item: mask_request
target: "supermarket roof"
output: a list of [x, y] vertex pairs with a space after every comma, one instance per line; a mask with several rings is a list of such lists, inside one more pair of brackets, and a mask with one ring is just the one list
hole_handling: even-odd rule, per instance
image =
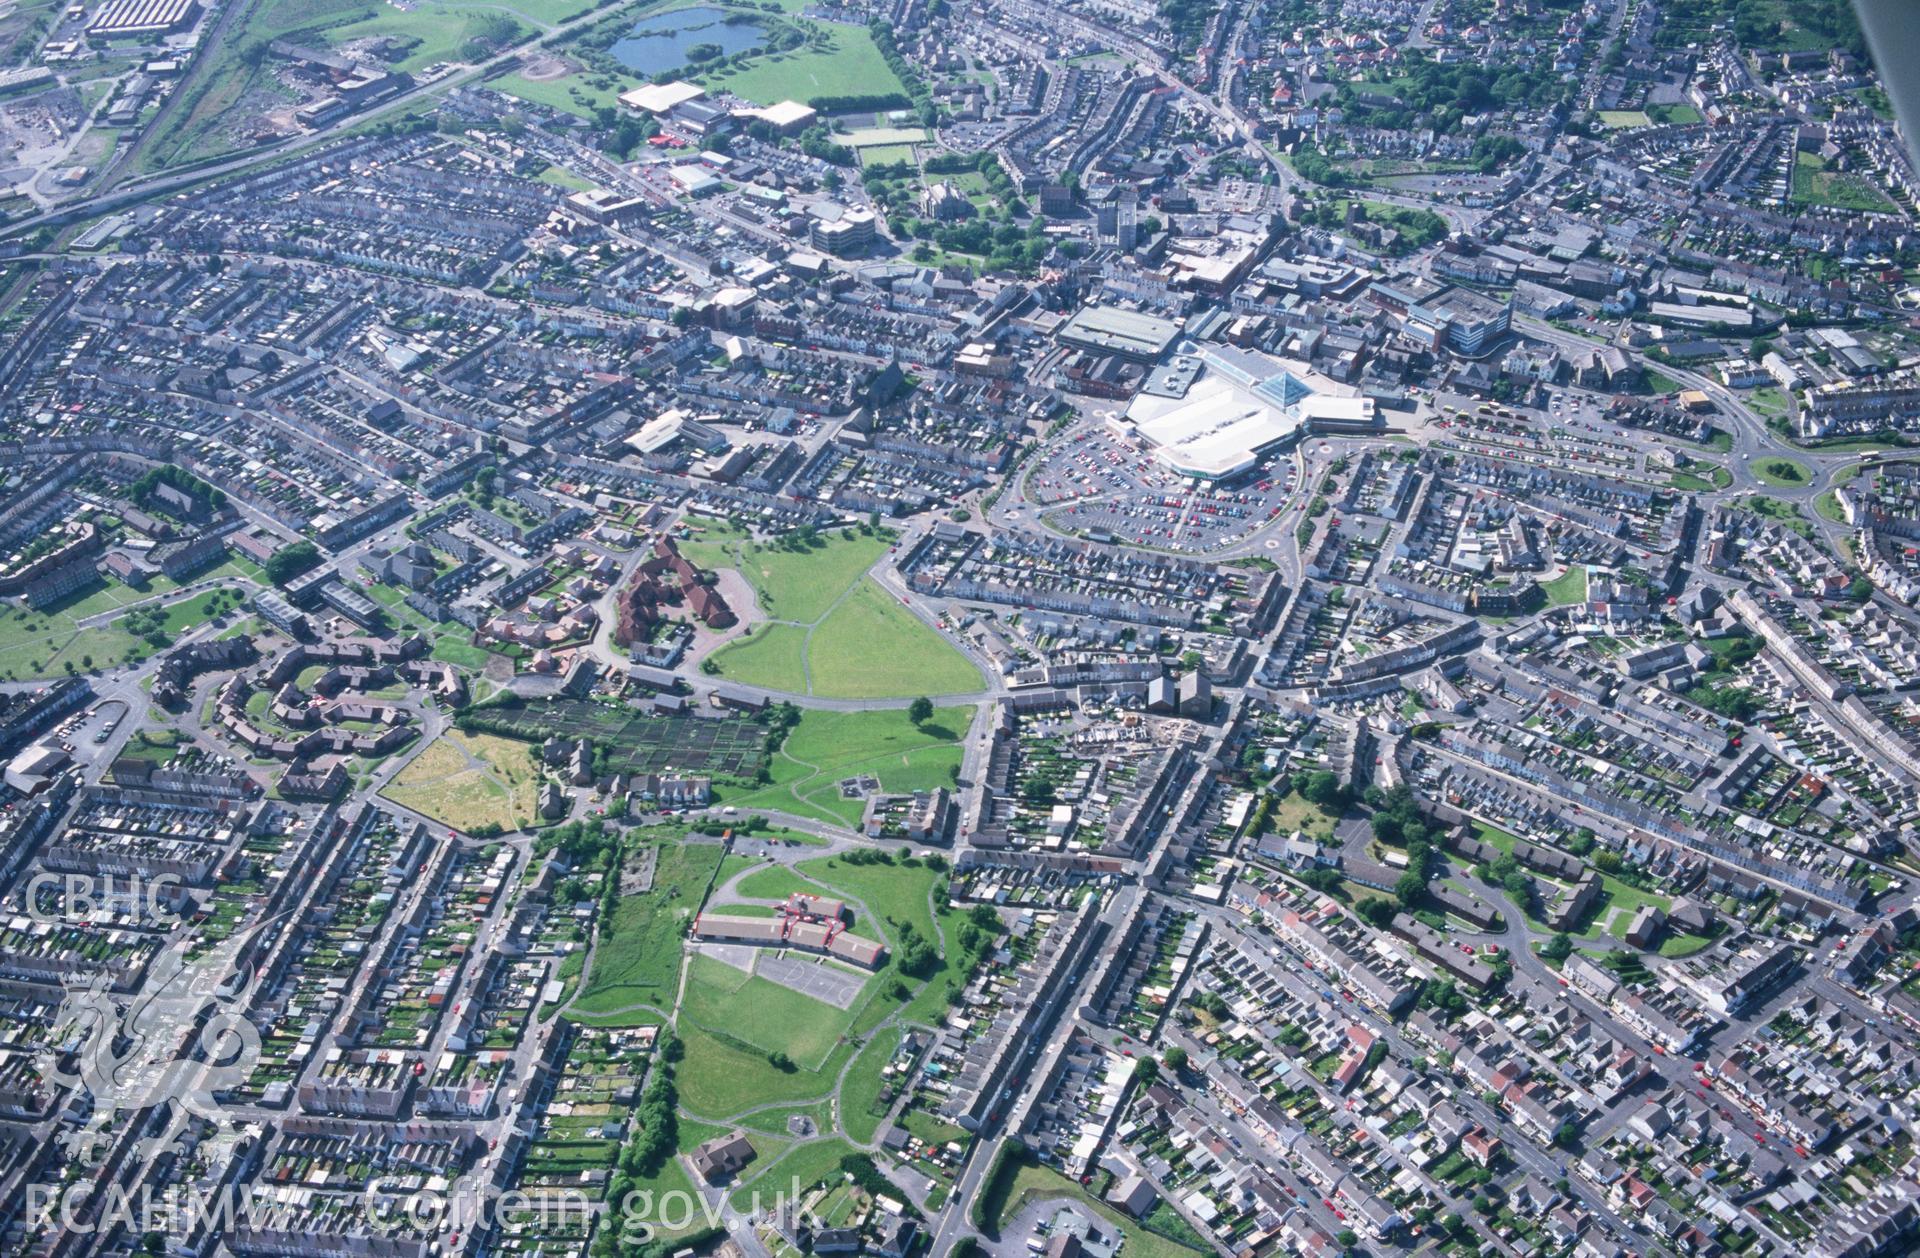
[[1125, 414], [1135, 431], [1155, 448], [1155, 457], [1182, 475], [1210, 479], [1229, 477], [1252, 468], [1267, 451], [1296, 439], [1312, 420], [1355, 425], [1372, 419], [1373, 402], [1298, 360], [1224, 346], [1207, 345], [1171, 361], [1180, 370], [1155, 372], [1154, 385], [1138, 393]]
[[1209, 373], [1193, 385], [1181, 399], [1139, 394], [1127, 412], [1141, 436], [1155, 446], [1156, 457], [1180, 474], [1211, 479], [1223, 478], [1252, 467], [1264, 451], [1295, 436], [1301, 423], [1296, 414], [1270, 402], [1219, 373]]

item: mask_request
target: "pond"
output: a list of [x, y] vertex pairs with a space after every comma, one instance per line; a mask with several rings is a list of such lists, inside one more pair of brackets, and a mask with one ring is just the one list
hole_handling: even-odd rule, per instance
[[698, 6], [645, 17], [636, 23], [627, 35], [610, 46], [609, 52], [623, 67], [648, 77], [688, 65], [688, 52], [702, 44], [718, 47], [723, 57], [756, 48], [765, 40], [766, 28], [758, 19], [710, 6]]

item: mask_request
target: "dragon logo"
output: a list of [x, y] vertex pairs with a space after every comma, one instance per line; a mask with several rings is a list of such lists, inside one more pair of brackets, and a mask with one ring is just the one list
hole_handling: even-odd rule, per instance
[[225, 1128], [225, 1115], [215, 1096], [246, 1081], [261, 1056], [261, 1036], [239, 1007], [239, 996], [249, 987], [249, 973], [235, 965], [249, 941], [270, 923], [263, 922], [194, 957], [190, 933], [183, 931], [153, 959], [134, 993], [114, 993], [110, 977], [97, 971], [87, 981], [68, 985], [55, 1025], [54, 1047], [42, 1050], [37, 1062], [42, 1077], [56, 1087], [86, 1094], [92, 1106], [88, 1119], [59, 1137], [70, 1154], [85, 1164], [100, 1160], [121, 1118], [137, 1123], [143, 1132], [131, 1152], [141, 1160], [190, 1150], [194, 1118]]

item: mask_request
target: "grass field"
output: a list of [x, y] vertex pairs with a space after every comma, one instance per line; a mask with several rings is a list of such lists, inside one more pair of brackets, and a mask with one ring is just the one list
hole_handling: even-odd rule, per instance
[[1776, 487], [1793, 487], [1807, 484], [1812, 477], [1806, 466], [1793, 459], [1776, 456], [1769, 456], [1752, 465], [1753, 474], [1761, 483]]
[[1599, 114], [1600, 121], [1607, 127], [1617, 129], [1629, 129], [1653, 126], [1653, 120], [1646, 112], [1637, 110], [1601, 110]]
[[468, 830], [491, 823], [508, 829], [516, 822], [508, 806], [506, 789], [477, 768], [470, 766], [460, 749], [448, 739], [437, 740], [410, 761], [382, 793], [391, 800], [453, 828]]
[[103, 577], [46, 610], [36, 611], [20, 606], [0, 606], [0, 679], [19, 680], [65, 675], [69, 663], [78, 671], [143, 660], [172, 643], [180, 633], [207, 621], [222, 602], [238, 606], [249, 592], [244, 585], [260, 575], [256, 565], [231, 560], [192, 575], [189, 580], [217, 580], [222, 587], [160, 610], [158, 626], [167, 640], [158, 646], [128, 631], [122, 618], [116, 617], [100, 625], [82, 629], [80, 622], [176, 591], [178, 583], [164, 576], [154, 576], [145, 589], [136, 589]]
[[142, 593], [115, 582], [102, 582], [75, 598], [42, 612], [14, 606], [0, 611], [0, 677], [22, 680], [63, 674], [67, 663], [84, 670], [84, 657], [91, 656], [97, 665], [144, 659], [158, 648], [111, 625], [82, 631], [77, 621], [112, 610], [143, 597]]
[[675, 836], [661, 840], [653, 887], [644, 894], [621, 897], [596, 942], [585, 985], [573, 1008], [587, 1014], [609, 1014], [642, 1003], [671, 1008], [681, 960], [681, 944], [687, 920], [697, 909], [719, 865], [723, 850], [715, 843], [685, 843]]
[[805, 1116], [812, 1120], [817, 1131], [825, 1132], [833, 1129], [831, 1104], [826, 1101], [817, 1103], [775, 1107], [756, 1111], [739, 1119], [739, 1125], [754, 1130], [784, 1136], [790, 1135], [786, 1123], [792, 1116]]
[[780, 910], [773, 906], [760, 904], [745, 904], [721, 901], [709, 904], [704, 911], [711, 913], [721, 913], [739, 916], [770, 918], [779, 914]]
[[591, 117], [597, 108], [615, 106], [623, 85], [618, 79], [604, 85], [598, 81], [608, 77], [595, 74], [570, 73], [558, 78], [531, 79], [521, 72], [490, 81], [489, 86], [511, 96], [582, 117]]
[[460, 667], [475, 670], [483, 669], [491, 656], [487, 651], [463, 639], [462, 633], [449, 632], [441, 634], [435, 638], [430, 654], [431, 658]]
[[794, 18], [795, 24], [808, 35], [808, 43], [800, 49], [751, 58], [744, 67], [726, 66], [701, 76], [698, 81], [710, 89], [723, 89], [762, 106], [790, 99], [804, 102], [817, 97], [904, 93], [904, 86], [883, 59], [870, 34], [863, 28]]
[[537, 789], [524, 744], [485, 735], [465, 735], [452, 731], [417, 755], [382, 792], [389, 799], [455, 829], [466, 831], [492, 824], [511, 831], [532, 824]]
[[887, 165], [898, 163], [913, 163], [916, 159], [915, 146], [908, 144], [897, 145], [874, 145], [863, 147], [858, 150], [858, 157], [862, 166]]
[[726, 678], [745, 684], [798, 694], [808, 693], [807, 652], [809, 630], [800, 626], [782, 623], [768, 623], [755, 628], [748, 636], [736, 639], [714, 654], [714, 664]]
[[704, 567], [735, 567], [755, 590], [757, 602], [772, 621], [708, 657], [721, 676], [753, 686], [830, 698], [881, 698], [976, 691], [984, 684], [978, 670], [937, 632], [912, 615], [865, 573], [886, 551], [887, 541], [880, 536], [846, 532], [826, 536], [814, 546], [795, 550], [744, 541], [737, 534], [723, 533], [685, 546], [683, 554]]
[[702, 568], [739, 567], [735, 554], [743, 548], [751, 546], [749, 530], [726, 519], [689, 519], [685, 525], [688, 536], [676, 542], [680, 552], [692, 562]]
[[1745, 399], [1750, 409], [1770, 421], [1787, 417], [1792, 409], [1792, 399], [1785, 391], [1775, 387], [1761, 387], [1753, 390]]
[[850, 130], [840, 134], [840, 141], [850, 147], [861, 149], [877, 146], [909, 145], [926, 142], [929, 133], [922, 127], [910, 127], [874, 126]]
[[885, 791], [902, 792], [951, 785], [962, 751], [959, 743], [972, 719], [969, 707], [938, 708], [928, 725], [915, 728], [903, 709], [847, 712], [807, 710], [769, 765], [772, 782], [740, 795], [725, 791], [726, 802], [744, 809], [775, 808], [800, 816], [849, 825], [859, 822], [863, 801], [840, 799], [837, 782], [853, 775], [872, 775]]
[[1679, 392], [1683, 387], [1681, 382], [1652, 366], [1648, 366], [1643, 373], [1646, 391], [1651, 394], [1670, 395]]
[[1588, 575], [1585, 565], [1574, 565], [1558, 577], [1543, 584], [1542, 589], [1549, 606], [1563, 606], [1585, 601], [1588, 589]]
[[1671, 959], [1683, 958], [1694, 954], [1710, 946], [1713, 940], [1707, 937], [1683, 933], [1668, 935], [1661, 940], [1657, 949], [1658, 955]]
[[784, 1052], [799, 1068], [818, 1071], [850, 1025], [852, 1013], [706, 956], [691, 957], [679, 1016], [711, 1030], [717, 1030], [769, 1052]]
[[1696, 125], [1703, 121], [1702, 115], [1692, 105], [1675, 103], [1652, 105], [1645, 111], [1653, 121], [1660, 124], [1677, 126]]
[[773, 1066], [763, 1052], [741, 1047], [718, 1038], [691, 1021], [683, 1021], [677, 1029], [686, 1052], [677, 1074], [681, 1103], [692, 1113], [723, 1118], [760, 1105], [812, 1101], [828, 1094], [851, 1052], [847, 1045], [836, 1046], [817, 1071], [801, 1068], [786, 1072]]
[[[330, 29], [326, 40], [336, 46], [351, 41], [381, 37], [395, 38], [408, 45], [409, 51], [396, 65], [410, 74], [436, 63], [462, 60], [463, 44], [490, 31], [490, 24], [502, 18], [516, 23], [519, 39], [529, 37], [534, 31], [515, 17], [518, 5], [480, 3], [474, 0], [430, 0], [405, 11], [389, 4], [379, 4], [370, 17]], [[576, 13], [592, 6], [578, 1], [572, 5], [529, 3], [524, 7], [557, 12], [570, 8]]]
[[841, 1095], [841, 1125], [848, 1136], [862, 1143], [871, 1143], [877, 1135], [883, 1117], [875, 1112], [883, 1081], [881, 1073], [898, 1047], [903, 1032], [897, 1027], [878, 1032], [859, 1052], [843, 1081]]
[[[826, 535], [817, 546], [794, 550], [756, 543], [739, 543], [728, 548], [734, 562], [724, 565], [736, 567], [754, 589], [762, 611], [776, 619], [811, 625], [825, 616], [835, 602], [887, 551], [888, 543], [883, 537], [846, 532]], [[696, 561], [705, 564], [706, 549]]]
[[1871, 180], [1862, 174], [1831, 170], [1817, 153], [1797, 153], [1792, 178], [1791, 201], [1799, 204], [1827, 206], [1844, 210], [1893, 212], [1895, 207]]
[[752, 1210], [757, 1198], [770, 1210], [779, 1201], [793, 1201], [793, 1187], [797, 1183], [802, 1191], [840, 1174], [839, 1165], [842, 1158], [857, 1151], [844, 1140], [830, 1138], [803, 1143], [791, 1148], [764, 1167], [751, 1167], [750, 1176], [731, 1196], [730, 1203], [737, 1210]]
[[593, 182], [561, 166], [550, 165], [537, 177], [540, 181], [570, 192], [590, 190], [596, 186]]
[[1270, 827], [1276, 834], [1290, 834], [1298, 831], [1314, 839], [1330, 841], [1337, 818], [1296, 791], [1275, 802], [1269, 817]]
[[738, 894], [755, 899], [772, 899], [783, 900], [796, 892], [814, 892], [816, 885], [799, 876], [786, 866], [776, 864], [757, 871], [741, 879], [735, 889]]
[[837, 698], [876, 698], [969, 693], [978, 690], [985, 684], [978, 669], [936, 631], [914, 616], [871, 578], [862, 578], [857, 587], [814, 628], [806, 654], [813, 694]]

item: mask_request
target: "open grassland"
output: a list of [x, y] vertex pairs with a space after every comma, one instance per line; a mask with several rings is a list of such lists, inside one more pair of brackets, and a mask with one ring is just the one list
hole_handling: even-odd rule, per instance
[[737, 543], [726, 550], [731, 563], [707, 562], [714, 552], [708, 549], [690, 550], [689, 557], [705, 566], [735, 566], [754, 589], [762, 611], [772, 618], [808, 625], [819, 621], [860, 576], [888, 550], [886, 538], [851, 532], [824, 535], [813, 544], [794, 549], [759, 543]]
[[769, 808], [820, 820], [850, 825], [858, 822], [863, 808], [862, 800], [842, 798], [837, 783], [846, 778], [865, 775], [877, 779], [885, 792], [904, 792], [951, 785], [963, 754], [960, 742], [973, 718], [971, 707], [938, 708], [927, 725], [915, 727], [904, 709], [845, 712], [807, 710], [768, 765], [772, 782], [741, 794], [726, 792], [726, 802], [744, 809]]
[[865, 579], [815, 627], [808, 643], [807, 662], [813, 694], [835, 698], [876, 698], [969, 693], [980, 689], [984, 683], [979, 670], [942, 636], [913, 615], [869, 577]]
[[[172, 644], [183, 633], [208, 622], [221, 611], [230, 612], [244, 602], [257, 567], [227, 562], [188, 577], [189, 581], [215, 580], [219, 588], [167, 606], [163, 597], [179, 588], [175, 581], [156, 575], [144, 589], [135, 589], [112, 579], [101, 579], [42, 611], [19, 606], [0, 606], [0, 680], [24, 680], [65, 675], [69, 670], [81, 672], [144, 659]], [[144, 602], [135, 618], [112, 614]], [[158, 642], [144, 635], [149, 624]]]
[[1585, 564], [1574, 564], [1559, 576], [1542, 584], [1542, 590], [1549, 606], [1562, 606], [1585, 602], [1588, 590], [1588, 574]]
[[808, 681], [806, 658], [809, 629], [784, 623], [769, 623], [757, 627], [746, 636], [736, 639], [714, 654], [713, 663], [727, 679], [749, 685], [796, 694], [807, 693]]
[[435, 741], [410, 761], [382, 792], [390, 800], [452, 828], [467, 832], [493, 825], [509, 831], [530, 824], [533, 818], [533, 790], [523, 748], [519, 744], [506, 743], [519, 750], [519, 772], [511, 772], [511, 761], [504, 756], [497, 770], [489, 755], [498, 749], [481, 748], [462, 742], [462, 735], [450, 734]]
[[[757, 1195], [769, 1206], [776, 1197], [791, 1199], [793, 1183], [798, 1183], [803, 1191], [839, 1174], [840, 1160], [856, 1150], [845, 1141], [835, 1137], [803, 1143], [789, 1149], [765, 1166], [751, 1168], [742, 1185], [734, 1190], [730, 1202], [736, 1210], [751, 1209]], [[757, 1190], [755, 1184], [764, 1183], [764, 1192]]]
[[871, 1143], [876, 1137], [883, 1116], [878, 1112], [880, 1091], [884, 1081], [881, 1072], [897, 1049], [903, 1032], [897, 1027], [877, 1032], [856, 1057], [842, 1085], [841, 1100], [841, 1124], [848, 1136], [862, 1143]]
[[770, 620], [711, 654], [707, 662], [721, 677], [772, 690], [831, 698], [891, 698], [976, 692], [984, 684], [978, 669], [937, 631], [918, 619], [866, 573], [887, 552], [886, 536], [848, 530], [791, 547], [748, 542], [734, 530], [712, 529], [701, 540], [685, 542], [682, 553], [703, 568], [735, 567], [753, 588], [759, 608]]
[[904, 86], [884, 60], [867, 29], [849, 25], [793, 19], [807, 36], [807, 44], [791, 51], [769, 53], [749, 59], [744, 66], [727, 65], [698, 77], [708, 89], [723, 89], [762, 106], [786, 100], [808, 101], [817, 98], [895, 93], [904, 93]]
[[671, 1009], [680, 970], [683, 938], [687, 922], [701, 903], [720, 863], [723, 849], [715, 843], [687, 843], [676, 833], [660, 840], [653, 885], [646, 893], [620, 897], [596, 939], [584, 989], [570, 1011], [604, 1017], [634, 1010], [642, 1015], [635, 1021], [648, 1021], [641, 1006]]
[[775, 864], [756, 871], [741, 879], [734, 889], [738, 894], [755, 899], [784, 900], [796, 893], [815, 893], [818, 889], [817, 884], [799, 876], [786, 866]]
[[818, 1071], [853, 1020], [850, 1012], [704, 955], [691, 957], [679, 1016], [767, 1051], [785, 1053], [798, 1067]]
[[722, 1038], [685, 1019], [677, 1028], [686, 1052], [677, 1074], [681, 1102], [690, 1112], [720, 1118], [762, 1105], [810, 1101], [828, 1095], [852, 1051], [845, 1043], [835, 1047], [816, 1070], [797, 1066], [787, 1071], [773, 1065], [767, 1054], [740, 1041]]

